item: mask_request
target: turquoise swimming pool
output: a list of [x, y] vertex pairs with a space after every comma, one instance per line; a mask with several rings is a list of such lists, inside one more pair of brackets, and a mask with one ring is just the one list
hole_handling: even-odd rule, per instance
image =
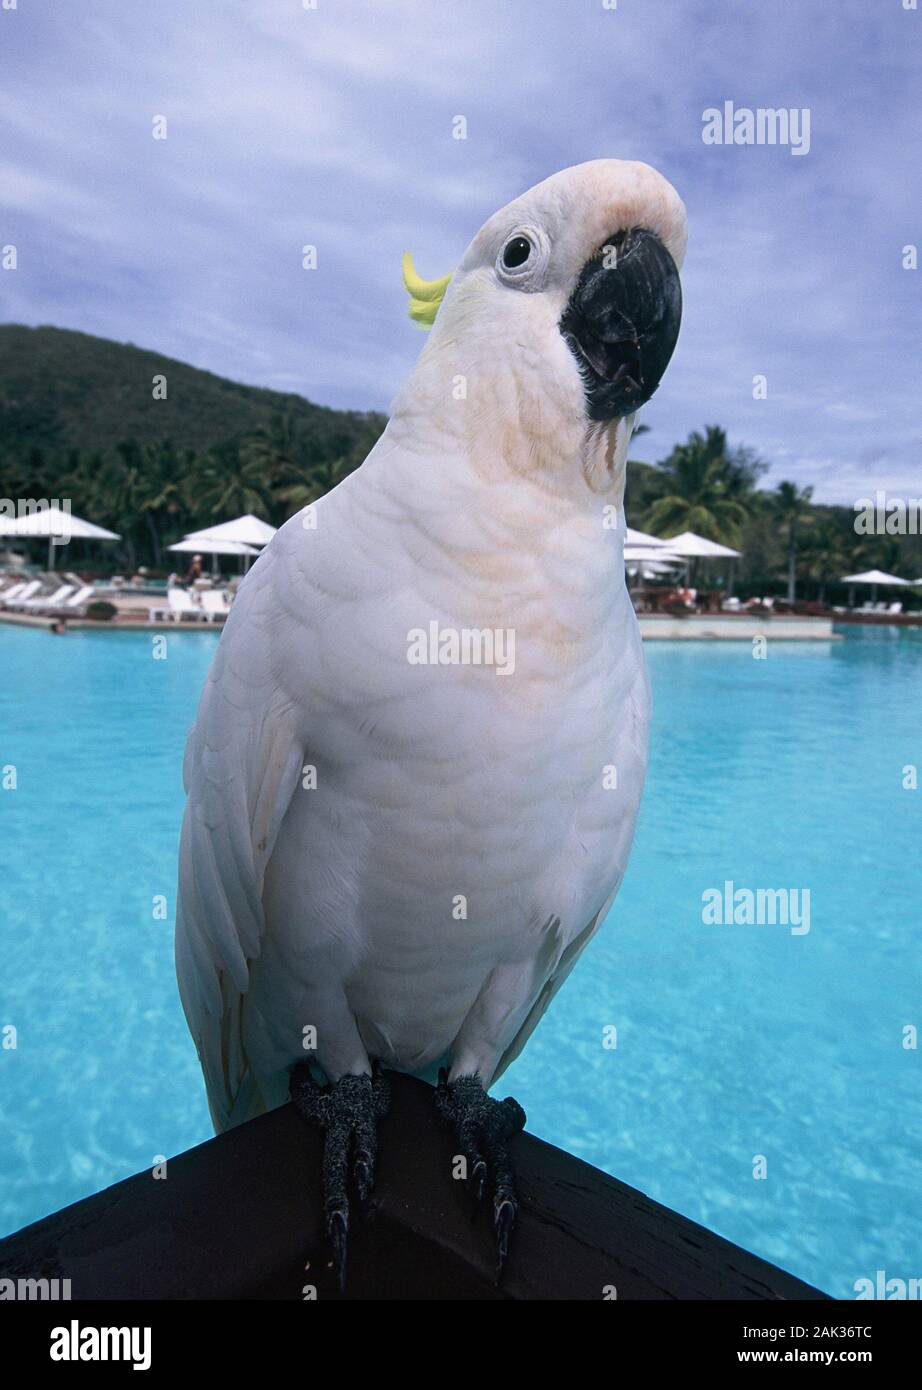
[[[523, 1101], [532, 1130], [840, 1297], [854, 1297], [854, 1282], [884, 1268], [890, 1278], [922, 1275], [922, 1064], [904, 1029], [922, 1024], [922, 867], [919, 856], [922, 792], [904, 788], [904, 767], [922, 763], [922, 632], [850, 628], [840, 643], [776, 645], [758, 662], [746, 643], [660, 643], [647, 646], [656, 706], [650, 775], [631, 867], [615, 909], [520, 1059], [499, 1085]], [[169, 636], [167, 660], [154, 660], [149, 633], [73, 632], [66, 637], [0, 627], [0, 769], [15, 766], [17, 788], [0, 791], [3, 878], [0, 1082], [0, 1230], [9, 1231], [210, 1135], [199, 1071], [176, 995], [171, 952], [182, 747], [217, 635], [190, 631]], [[796, 889], [799, 912], [809, 889], [809, 931], [781, 925], [715, 925], [702, 921], [702, 895], [729, 882], [737, 889]]]

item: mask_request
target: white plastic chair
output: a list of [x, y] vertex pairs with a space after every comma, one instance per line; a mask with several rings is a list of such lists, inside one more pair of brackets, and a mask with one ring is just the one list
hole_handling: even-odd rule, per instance
[[79, 587], [76, 592], [56, 606], [61, 613], [73, 615], [83, 609], [95, 594], [95, 587], [90, 584]]
[[25, 581], [19, 581], [6, 588], [4, 592], [0, 595], [0, 607], [6, 604], [11, 600], [15, 600], [26, 587]]
[[62, 603], [72, 593], [74, 586], [70, 584], [62, 584], [51, 596], [40, 596], [23, 601], [20, 606], [23, 612], [40, 612], [46, 609], [55, 607]]
[[171, 615], [174, 621], [179, 622], [186, 618], [207, 620], [207, 615], [186, 590], [176, 588], [168, 590], [167, 596]]
[[226, 617], [231, 609], [227, 602], [225, 593], [220, 590], [207, 590], [202, 592], [200, 596], [201, 606], [209, 622], [213, 622], [217, 619]]
[[42, 580], [35, 579], [25, 584], [22, 589], [15, 597], [8, 596], [5, 601], [5, 605], [15, 611], [35, 595], [41, 587]]

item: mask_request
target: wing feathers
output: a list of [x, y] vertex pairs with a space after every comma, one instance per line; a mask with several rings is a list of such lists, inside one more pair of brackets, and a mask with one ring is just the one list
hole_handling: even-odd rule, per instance
[[180, 847], [180, 877], [176, 937], [176, 959], [181, 998], [202, 1065], [213, 1118], [219, 1130], [263, 1108], [255, 1081], [250, 1074], [243, 1038], [242, 1017], [252, 962], [261, 954], [265, 924], [262, 903], [263, 878], [283, 818], [298, 782], [304, 754], [295, 735], [291, 708], [275, 675], [267, 626], [253, 623], [253, 606], [271, 584], [271, 557], [265, 554], [246, 582], [224, 631], [186, 750], [184, 777], [188, 797]]

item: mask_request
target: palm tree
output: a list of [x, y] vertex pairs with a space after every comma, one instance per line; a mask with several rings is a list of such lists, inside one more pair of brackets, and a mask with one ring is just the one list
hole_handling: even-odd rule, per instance
[[728, 450], [726, 431], [716, 426], [708, 426], [703, 434], [697, 431], [691, 433], [686, 443], [675, 446], [670, 455], [656, 466], [661, 475], [656, 484], [659, 495], [651, 504], [644, 517], [644, 527], [666, 538], [689, 529], [720, 543], [738, 545], [741, 528], [749, 513], [751, 494], [756, 478], [765, 466], [746, 449]]
[[831, 522], [826, 522], [809, 531], [804, 538], [802, 548], [804, 571], [809, 578], [818, 584], [817, 599], [824, 603], [827, 584], [840, 579], [852, 563], [853, 553], [849, 548], [847, 538], [839, 527]]
[[305, 474], [287, 485], [279, 489], [277, 495], [286, 505], [286, 515], [292, 514], [322, 497], [353, 471], [362, 460], [346, 456], [316, 464]]
[[296, 476], [302, 475], [306, 470], [309, 458], [309, 442], [303, 430], [298, 428], [291, 414], [273, 416], [268, 427], [261, 427], [243, 441], [240, 450], [241, 459], [245, 465], [259, 470], [266, 486], [272, 489]]
[[889, 573], [898, 573], [902, 566], [905, 558], [899, 540], [894, 536], [872, 535], [857, 539], [852, 552], [855, 569], [865, 566], [869, 568], [876, 568]]
[[363, 444], [360, 450], [347, 436], [334, 433], [323, 441], [296, 424], [290, 415], [274, 416], [268, 428], [261, 428], [241, 444], [241, 457], [246, 465], [258, 471], [271, 490], [277, 514], [273, 519], [280, 521], [322, 496], [339, 482], [361, 462], [367, 451]]
[[216, 446], [195, 457], [191, 474], [185, 477], [183, 495], [188, 509], [205, 524], [247, 513], [265, 516], [270, 512], [270, 483], [260, 459], [251, 454], [243, 456], [235, 444]]
[[[175, 522], [185, 509], [182, 485], [180, 480], [183, 468], [171, 441], [164, 441], [158, 444], [145, 445], [142, 452], [141, 510], [148, 533], [155, 567], [161, 568], [163, 547], [162, 527]], [[187, 464], [192, 456], [188, 452], [186, 458]]]
[[121, 542], [115, 551], [131, 569], [135, 567], [145, 491], [142, 450], [135, 439], [120, 441], [113, 453], [87, 455], [74, 450], [69, 454], [67, 465], [60, 481], [61, 492], [74, 500], [75, 510], [83, 510], [95, 521], [121, 534]]
[[772, 497], [772, 507], [778, 522], [786, 529], [787, 537], [788, 602], [793, 603], [796, 596], [796, 577], [798, 530], [805, 517], [809, 514], [813, 488], [808, 487], [801, 490], [793, 481], [783, 481], [778, 484]]

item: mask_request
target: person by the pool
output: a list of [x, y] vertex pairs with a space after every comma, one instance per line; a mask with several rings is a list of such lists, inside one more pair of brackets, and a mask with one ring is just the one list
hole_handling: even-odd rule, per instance
[[192, 560], [184, 580], [184, 584], [189, 587], [192, 587], [196, 581], [203, 579], [203, 557], [199, 554], [194, 554]]

